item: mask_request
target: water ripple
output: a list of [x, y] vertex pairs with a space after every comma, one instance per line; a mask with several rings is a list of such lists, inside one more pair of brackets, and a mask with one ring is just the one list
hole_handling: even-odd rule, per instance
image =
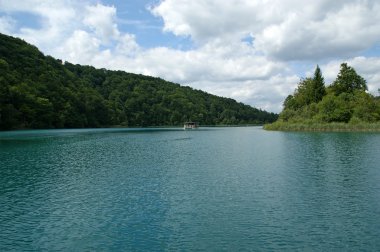
[[375, 251], [380, 249], [380, 204], [379, 135], [360, 133], [294, 133], [266, 132], [259, 128], [224, 128], [190, 131], [170, 129], [128, 130], [123, 129], [36, 131], [0, 133], [0, 251], [44, 250], [49, 251], [120, 251], [195, 250], [228, 251], [247, 250], [270, 251], [276, 250], [347, 251]]

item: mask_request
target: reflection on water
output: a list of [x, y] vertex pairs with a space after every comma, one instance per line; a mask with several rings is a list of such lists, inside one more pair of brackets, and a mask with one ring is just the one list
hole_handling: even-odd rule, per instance
[[380, 152], [380, 135], [361, 133], [296, 133], [268, 132], [256, 127], [243, 128], [208, 128], [203, 130], [187, 131], [176, 129], [103, 129], [0, 132], [0, 250], [86, 250], [234, 250], [365, 250], [372, 251], [380, 249]]

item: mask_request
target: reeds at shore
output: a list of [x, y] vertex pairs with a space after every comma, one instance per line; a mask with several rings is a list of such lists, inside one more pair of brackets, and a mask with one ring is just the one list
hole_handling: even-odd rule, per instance
[[312, 131], [319, 132], [317, 131], [326, 132], [380, 132], [380, 122], [372, 123], [361, 122], [359, 123], [340, 123], [336, 122], [328, 123], [307, 122], [292, 122], [276, 121], [275, 123], [263, 125], [265, 130], [282, 131]]

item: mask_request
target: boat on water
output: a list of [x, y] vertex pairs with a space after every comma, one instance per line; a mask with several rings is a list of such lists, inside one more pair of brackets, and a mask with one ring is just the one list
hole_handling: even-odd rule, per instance
[[197, 129], [199, 127], [197, 122], [185, 122], [184, 125], [184, 130], [191, 129]]

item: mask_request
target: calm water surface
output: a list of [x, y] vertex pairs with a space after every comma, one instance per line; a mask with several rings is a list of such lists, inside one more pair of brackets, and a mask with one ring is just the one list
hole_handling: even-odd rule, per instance
[[299, 133], [267, 132], [258, 127], [242, 128], [207, 128], [191, 131], [175, 129], [98, 129], [0, 132], [0, 251], [42, 250], [47, 251], [145, 251], [179, 250], [238, 251], [244, 250], [269, 251], [275, 250], [286, 251], [380, 251], [380, 134], [360, 133]]

